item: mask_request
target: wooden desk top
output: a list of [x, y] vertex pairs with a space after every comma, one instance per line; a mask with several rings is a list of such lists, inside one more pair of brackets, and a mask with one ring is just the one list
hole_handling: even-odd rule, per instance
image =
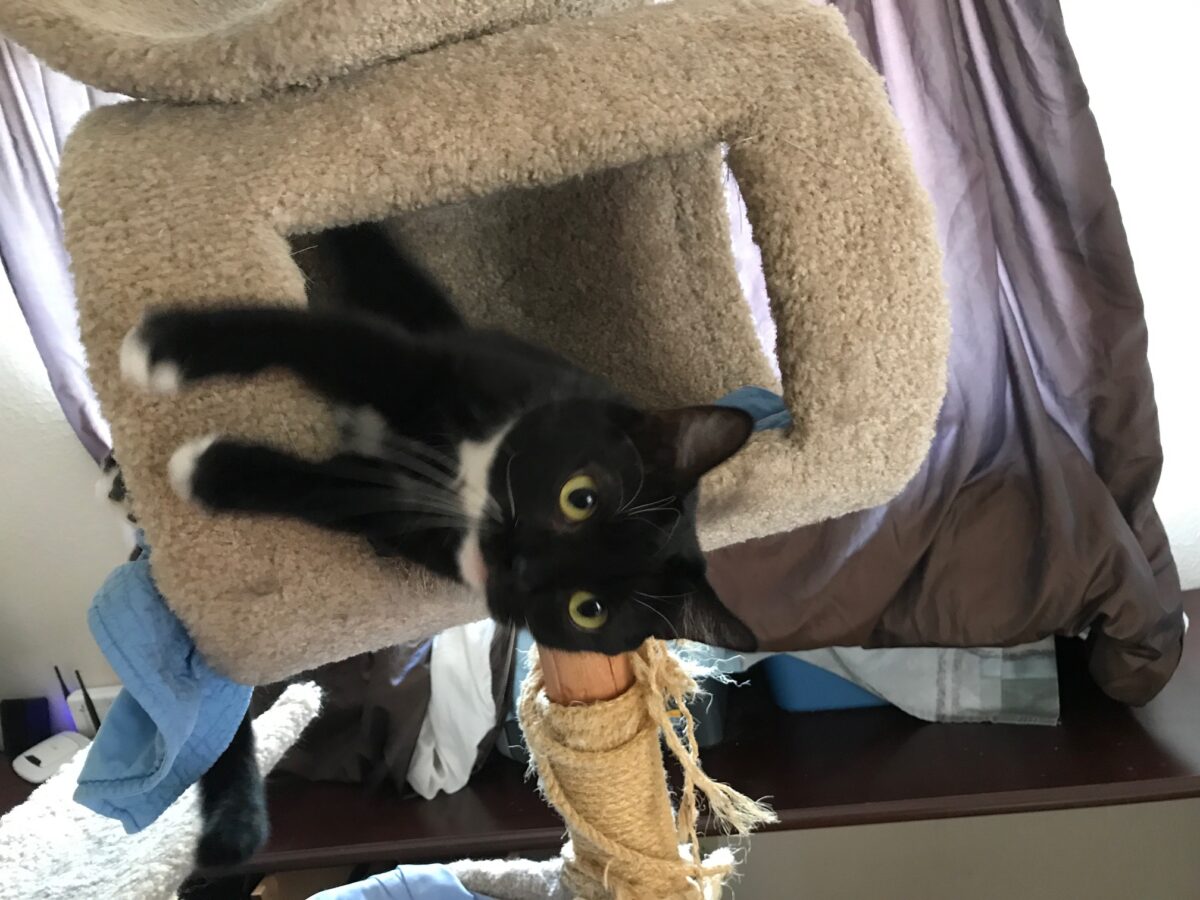
[[[758, 691], [743, 689], [731, 707], [728, 732], [739, 737], [703, 753], [706, 770], [753, 797], [770, 796], [782, 830], [1141, 802], [1200, 796], [1200, 633], [1192, 629], [1180, 668], [1165, 691], [1144, 709], [1130, 709], [1104, 697], [1086, 674], [1081, 641], [1060, 641], [1059, 658], [1062, 723], [1057, 727], [922, 723], [891, 707], [798, 715], [780, 712]], [[276, 785], [270, 795], [273, 838], [248, 868], [257, 871], [374, 861], [416, 862], [468, 857], [483, 858], [558, 849], [564, 835], [561, 822], [523, 779], [523, 766], [495, 755], [462, 792], [428, 801], [365, 794], [357, 788], [331, 784]], [[1193, 594], [1188, 609], [1200, 614], [1200, 594]]]
[[[889, 707], [803, 715], [778, 712], [756, 689], [743, 689], [731, 707], [728, 732], [738, 737], [704, 753], [706, 770], [752, 796], [770, 796], [784, 829], [820, 827], [1200, 797], [1200, 629], [1192, 628], [1178, 673], [1159, 697], [1144, 709], [1130, 709], [1105, 698], [1086, 676], [1080, 642], [1060, 642], [1059, 655], [1063, 721], [1059, 727], [926, 724]], [[428, 802], [385, 794], [369, 795], [354, 785], [283, 783], [271, 787], [272, 839], [245, 872], [378, 861], [407, 862], [552, 851], [562, 842], [562, 824], [523, 778], [523, 767], [495, 755], [463, 791]], [[25, 799], [32, 787], [18, 780], [7, 764], [0, 764], [0, 812]], [[1194, 623], [1200, 613], [1200, 593], [1188, 602]]]

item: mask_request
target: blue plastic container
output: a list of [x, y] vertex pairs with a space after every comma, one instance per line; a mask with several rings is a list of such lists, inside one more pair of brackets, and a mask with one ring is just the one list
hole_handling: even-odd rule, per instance
[[767, 657], [761, 664], [773, 699], [780, 708], [794, 712], [818, 711], [887, 706], [887, 701], [849, 681], [809, 663], [784, 654]]

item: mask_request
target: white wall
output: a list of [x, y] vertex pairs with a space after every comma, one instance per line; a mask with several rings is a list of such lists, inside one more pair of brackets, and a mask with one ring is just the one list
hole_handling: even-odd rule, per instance
[[[57, 403], [27, 327], [5, 281], [3, 287], [0, 297], [0, 699], [27, 696], [61, 697], [51, 666], [58, 664], [74, 689], [72, 670], [79, 669], [89, 687], [117, 683], [112, 672], [92, 640], [84, 619], [91, 597], [109, 571], [127, 557], [131, 544], [118, 516], [94, 496], [98, 470], [74, 434]], [[63, 706], [52, 705], [61, 728], [70, 725]]]
[[1137, 9], [1125, 0], [1061, 0], [1069, 35], [1088, 87], [1130, 241], [1149, 326], [1150, 355], [1160, 415], [1165, 464], [1156, 504], [1166, 524], [1185, 587], [1200, 587], [1200, 385], [1197, 341], [1200, 336], [1200, 281], [1195, 268], [1200, 255], [1200, 161], [1196, 149], [1196, 106], [1200, 86], [1195, 38], [1200, 31], [1200, 3], [1187, 0]]

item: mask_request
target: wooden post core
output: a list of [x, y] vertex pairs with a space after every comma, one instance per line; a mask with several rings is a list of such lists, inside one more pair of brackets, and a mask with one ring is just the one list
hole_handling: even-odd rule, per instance
[[614, 657], [593, 653], [577, 653], [539, 647], [539, 653], [547, 698], [560, 705], [585, 704], [611, 699], [625, 692], [635, 682], [629, 653]]

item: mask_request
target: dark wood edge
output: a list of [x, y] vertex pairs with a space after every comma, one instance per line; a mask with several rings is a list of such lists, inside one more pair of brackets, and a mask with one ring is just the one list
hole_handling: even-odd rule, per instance
[[1034, 789], [993, 794], [972, 794], [931, 798], [924, 800], [905, 800], [779, 811], [780, 821], [761, 830], [780, 831], [891, 823], [1089, 808], [1165, 801], [1200, 797], [1200, 776], [1186, 778], [1169, 778], [1066, 788]]
[[[779, 809], [779, 822], [759, 830], [773, 832], [974, 817], [1124, 805], [1200, 797], [1200, 776], [1059, 789], [1014, 791], [997, 794], [977, 794], [806, 809]], [[316, 849], [276, 852], [256, 858], [246, 865], [220, 871], [221, 876], [256, 872], [309, 868], [376, 861], [402, 863], [458, 859], [465, 853], [473, 858], [499, 858], [514, 853], [557, 850], [566, 839], [562, 828], [538, 828], [471, 838], [462, 842], [443, 838], [349, 844]]]

